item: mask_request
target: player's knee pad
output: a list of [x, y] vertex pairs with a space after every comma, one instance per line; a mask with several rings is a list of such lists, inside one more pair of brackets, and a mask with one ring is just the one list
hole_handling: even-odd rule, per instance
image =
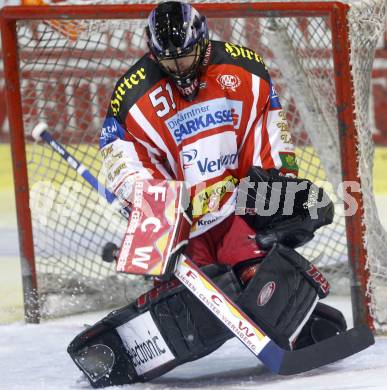
[[[68, 347], [69, 354], [80, 369], [85, 373], [94, 388], [146, 381], [159, 376], [183, 363], [197, 359], [214, 351], [233, 335], [206, 307], [183, 286], [175, 280], [161, 285], [144, 294], [133, 303], [119, 310], [114, 311], [100, 321], [77, 336]], [[202, 270], [215, 281], [221, 289], [234, 300], [241, 294], [240, 284], [232, 270], [226, 266], [209, 265]]]

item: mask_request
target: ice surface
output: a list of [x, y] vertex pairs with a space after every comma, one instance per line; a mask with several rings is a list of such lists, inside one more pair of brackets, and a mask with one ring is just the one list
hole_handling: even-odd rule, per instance
[[[232, 339], [211, 355], [194, 362], [188, 363], [149, 383], [114, 387], [121, 390], [126, 388], [147, 390], [188, 389], [216, 389], [223, 390], [260, 389], [335, 390], [362, 389], [383, 390], [387, 389], [387, 337], [378, 337], [375, 345], [356, 355], [331, 365], [302, 374], [290, 377], [281, 377], [271, 373], [237, 340]], [[9, 390], [18, 389], [59, 390], [91, 388], [67, 354], [66, 349], [73, 337], [81, 331], [86, 323], [91, 324], [103, 317], [106, 313], [95, 313], [75, 316], [63, 319], [44, 322], [39, 325], [27, 325], [23, 323], [16, 323], [8, 325], [0, 325], [0, 389]]]

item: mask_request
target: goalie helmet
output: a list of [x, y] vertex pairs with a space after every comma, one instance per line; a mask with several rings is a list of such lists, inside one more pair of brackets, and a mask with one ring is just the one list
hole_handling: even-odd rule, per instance
[[208, 30], [206, 18], [198, 13], [191, 5], [175, 1], [170, 1], [161, 4], [154, 9], [149, 16], [147, 29], [148, 43], [149, 48], [162, 70], [172, 78], [183, 98], [189, 101], [195, 97], [199, 88], [199, 75], [201, 66], [203, 62], [208, 44]]

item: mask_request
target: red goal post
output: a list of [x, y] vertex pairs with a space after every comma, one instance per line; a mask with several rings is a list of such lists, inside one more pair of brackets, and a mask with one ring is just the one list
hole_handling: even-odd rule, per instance
[[[30, 156], [38, 153], [29, 136], [35, 120], [57, 117], [63, 131], [55, 130], [57, 136], [90, 164], [97, 155], [93, 149], [91, 153], [83, 151], [93, 145], [100, 129], [94, 128], [95, 134], [91, 133], [77, 107], [65, 118], [51, 111], [48, 118], [47, 104], [64, 96], [54, 91], [50, 95], [46, 90], [53, 79], [68, 100], [72, 98], [71, 86], [81, 84], [61, 84], [61, 78], [82, 79], [82, 73], [91, 81], [90, 70], [83, 64], [92, 64], [93, 50], [82, 48], [82, 39], [92, 20], [94, 29], [101, 22], [120, 20], [137, 22], [145, 20], [154, 4], [106, 5], [18, 7], [5, 7], [1, 13], [1, 24], [10, 126], [18, 224], [23, 277], [26, 321], [39, 322], [42, 298], [39, 292], [43, 283], [38, 281], [39, 265], [36, 261], [36, 250], [43, 259], [41, 263], [55, 275], [61, 275], [71, 268], [71, 274], [77, 274], [83, 259], [57, 256], [55, 249], [67, 254], [72, 245], [75, 235], [66, 244], [61, 241], [59, 246], [57, 236], [68, 234], [68, 225], [59, 229], [47, 246], [52, 247], [43, 249], [38, 241], [46, 231], [49, 236], [58, 224], [59, 219], [50, 221], [51, 214], [46, 216], [49, 221], [43, 231], [31, 216], [31, 189], [39, 180], [44, 180], [43, 166], [47, 163], [49, 169], [58, 164], [52, 154], [44, 154], [36, 164]], [[301, 161], [305, 155], [305, 166], [313, 166], [315, 157], [321, 160], [322, 170], [329, 171], [329, 163], [324, 167], [324, 156], [319, 153], [323, 148], [323, 142], [310, 133], [303, 113], [309, 109], [291, 99], [291, 74], [285, 75], [293, 65], [280, 66], [281, 58], [269, 44], [260, 41], [258, 31], [266, 39], [264, 29], [273, 30], [275, 35], [266, 34], [272, 39], [284, 32], [290, 40], [290, 28], [310, 35], [310, 39], [321, 39], [314, 47], [308, 48], [305, 43], [293, 49], [297, 56], [319, 56], [315, 63], [306, 65], [303, 72], [320, 83], [322, 78], [317, 72], [324, 72], [324, 77], [331, 77], [334, 94], [332, 106], [321, 108], [321, 117], [332, 115], [333, 106], [336, 123], [336, 135], [339, 146], [340, 159], [330, 165], [340, 166], [340, 181], [358, 183], [361, 192], [352, 187], [347, 190], [359, 206], [356, 213], [345, 217], [345, 232], [354, 320], [355, 324], [366, 323], [372, 328], [383, 325], [383, 320], [378, 320], [373, 295], [372, 266], [369, 262], [368, 227], [365, 222], [364, 188], [372, 185], [360, 174], [358, 113], [354, 91], [353, 64], [348, 16], [351, 6], [338, 2], [267, 2], [261, 3], [197, 3], [195, 7], [209, 18], [210, 27], [221, 40], [235, 39], [240, 28], [234, 22], [240, 20], [247, 29], [241, 33], [241, 42], [257, 50], [263, 50], [273, 66], [273, 80], [278, 79], [291, 124], [304, 127], [297, 133], [297, 144], [302, 150]], [[134, 29], [123, 35], [124, 39], [133, 39], [128, 46], [138, 57], [144, 50], [143, 36]], [[111, 71], [102, 58], [99, 69], [105, 80], [111, 80], [111, 89], [120, 74]], [[302, 24], [317, 19], [314, 29], [326, 28], [330, 34], [317, 38]], [[338, 228], [331, 235], [321, 239], [318, 250], [309, 253], [313, 256], [321, 255], [321, 246], [330, 245], [334, 235], [340, 235], [342, 231]], [[95, 104], [103, 100], [107, 109], [110, 91], [96, 89], [94, 94]], [[88, 247], [87, 255], [92, 252], [90, 273], [94, 275], [99, 252]], [[93, 230], [87, 226], [83, 233], [76, 236], [82, 243], [80, 253]], [[102, 124], [103, 113], [99, 105], [91, 108]], [[109, 44], [109, 53], [118, 55], [113, 38]], [[60, 169], [55, 173], [63, 176], [62, 185], [71, 175]], [[105, 38], [87, 45], [105, 47]], [[96, 231], [102, 227], [100, 220], [92, 226]], [[67, 119], [74, 129], [70, 131], [63, 119]], [[75, 126], [80, 123], [84, 128], [84, 135]], [[316, 179], [330, 178], [330, 172], [326, 173]], [[384, 267], [376, 278], [385, 277]], [[90, 203], [94, 195], [87, 195], [85, 201]], [[78, 102], [90, 99], [90, 95], [81, 97]], [[97, 58], [103, 54], [97, 50], [93, 53]], [[84, 63], [74, 71], [77, 61]], [[283, 19], [288, 24], [280, 30]], [[277, 48], [287, 40], [281, 38]], [[372, 50], [368, 49], [367, 58], [372, 56]], [[294, 19], [297, 27], [289, 27]], [[65, 271], [56, 271], [59, 264]], [[73, 86], [73, 92], [82, 94]], [[309, 157], [311, 147], [315, 154]], [[82, 209], [80, 220], [85, 217]], [[66, 27], [71, 22], [72, 30]], [[107, 30], [107, 35], [116, 33]], [[123, 59], [123, 52], [117, 58]], [[311, 115], [317, 115], [315, 108]], [[53, 195], [55, 202], [59, 196]], [[87, 225], [92, 217], [87, 217]], [[320, 65], [318, 61], [327, 61]]]

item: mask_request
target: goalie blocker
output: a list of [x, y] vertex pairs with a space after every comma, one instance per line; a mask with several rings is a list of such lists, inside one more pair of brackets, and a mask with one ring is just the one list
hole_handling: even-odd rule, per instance
[[[151, 290], [126, 307], [111, 313], [93, 326], [84, 331], [73, 340], [68, 348], [69, 354], [80, 369], [85, 373], [93, 387], [100, 387], [148, 381], [186, 362], [198, 359], [214, 351], [233, 335], [198, 299], [174, 278]], [[292, 249], [277, 244], [259, 265], [259, 270], [250, 280], [246, 280], [242, 283], [234, 270], [227, 266], [210, 265], [201, 269], [232, 299], [279, 345], [286, 349], [303, 347], [332, 336], [346, 329], [345, 320], [339, 311], [317, 302], [318, 297], [326, 297], [328, 285], [322, 277], [316, 279], [316, 269], [311, 273], [312, 268], [309, 262]], [[241, 328], [236, 331], [243, 333], [247, 329]]]

